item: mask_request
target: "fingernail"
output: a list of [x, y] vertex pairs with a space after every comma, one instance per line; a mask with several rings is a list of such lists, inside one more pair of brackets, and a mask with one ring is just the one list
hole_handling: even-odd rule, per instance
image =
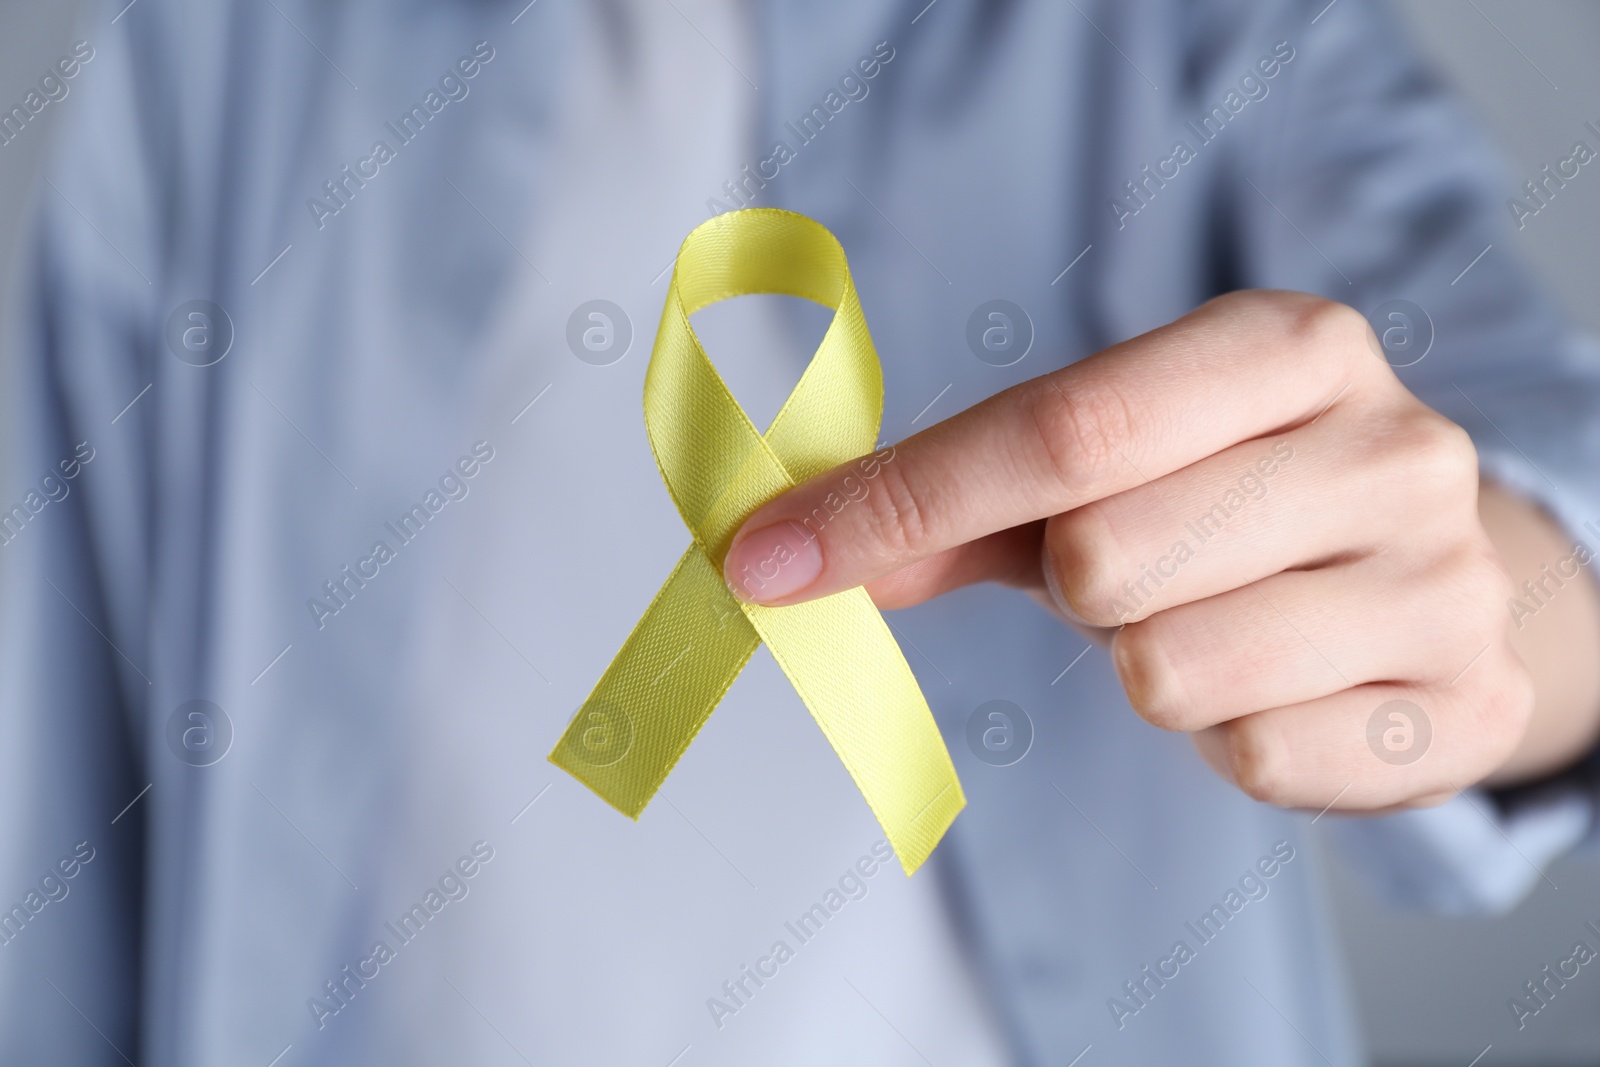
[[729, 552], [724, 563], [725, 580], [736, 596], [750, 603], [772, 603], [803, 589], [815, 581], [822, 569], [823, 560], [818, 539], [800, 524], [789, 520], [764, 527], [742, 537]]

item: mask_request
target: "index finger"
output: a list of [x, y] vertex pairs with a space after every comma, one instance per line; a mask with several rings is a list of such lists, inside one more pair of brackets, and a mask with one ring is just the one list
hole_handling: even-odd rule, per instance
[[858, 586], [985, 535], [1055, 515], [1162, 477], [1235, 444], [1302, 423], [1348, 397], [1388, 366], [1370, 355], [1365, 318], [1344, 305], [1298, 293], [1245, 292], [1214, 299], [1179, 320], [1058, 370], [1010, 388], [890, 448], [811, 479], [755, 510], [736, 534], [723, 565], [726, 579], [736, 594], [751, 602], [776, 605], [799, 602]]

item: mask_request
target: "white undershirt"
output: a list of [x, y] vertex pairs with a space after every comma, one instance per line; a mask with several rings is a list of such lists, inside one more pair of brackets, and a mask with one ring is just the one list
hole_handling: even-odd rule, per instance
[[[761, 81], [749, 7], [734, 0], [600, 0], [580, 7], [553, 153], [531, 258], [551, 282], [530, 273], [520, 282], [530, 293], [555, 291], [566, 298], [510, 307], [494, 342], [526, 352], [529, 337], [560, 337], [566, 311], [587, 299], [606, 298], [636, 309], [630, 361], [646, 361], [667, 282], [650, 276], [668, 265], [682, 235], [706, 217], [705, 201], [755, 155], [758, 93], [744, 78]], [[707, 1017], [685, 1062], [813, 1066], [824, 1061], [926, 1067], [926, 1061], [982, 1067], [1006, 1062], [1002, 1043], [957, 943], [931, 867], [907, 880], [892, 860], [868, 882], [868, 896], [845, 907], [822, 933], [801, 948], [784, 930], [793, 915], [759, 894], [732, 895], [726, 923], [749, 928], [747, 951], [709, 961], [710, 972], [737, 979], [739, 965], [755, 963], [777, 939], [789, 940], [797, 956], [718, 1030]], [[759, 425], [771, 417], [799, 375], [817, 336], [797, 337], [792, 319], [770, 300], [747, 297], [697, 315], [697, 327], [739, 398]], [[876, 836], [857, 797], [842, 797], [855, 829], [828, 850], [840, 859], [785, 897], [819, 899], [851, 862], [867, 852]], [[717, 714], [740, 716], [773, 701], [793, 702], [787, 681], [762, 650]], [[574, 500], [592, 496], [593, 471], [563, 464], [561, 474], [540, 473], [553, 483], [569, 478]], [[665, 493], [647, 461], [625, 491], [652, 499]], [[595, 945], [595, 952], [631, 959], [627, 944]], [[640, 270], [639, 249], [658, 249], [656, 269]], [[696, 1003], [720, 993], [714, 985], [693, 992]], [[636, 392], [625, 419], [638, 420]], [[605, 937], [606, 923], [596, 921], [596, 938]], [[607, 808], [596, 818], [620, 819]], [[699, 852], [683, 861], [699, 867]]]

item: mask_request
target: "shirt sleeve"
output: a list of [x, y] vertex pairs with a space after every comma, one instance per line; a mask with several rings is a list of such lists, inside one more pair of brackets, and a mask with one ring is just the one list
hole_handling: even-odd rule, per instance
[[120, 1064], [138, 1058], [145, 811], [163, 798], [146, 795], [145, 741], [156, 668], [147, 660], [145, 475], [143, 460], [150, 396], [123, 411], [148, 380], [148, 329], [135, 309], [150, 306], [158, 277], [150, 234], [156, 225], [123, 34], [100, 31], [73, 52], [79, 64], [64, 96], [52, 101], [54, 130], [26, 128], [20, 136], [59, 136], [34, 191], [24, 255], [18, 259], [4, 317], [5, 358], [0, 367], [0, 695], [0, 807], [7, 823], [0, 850], [0, 984], [6, 1015], [0, 1030], [0, 1063]]
[[[1393, 17], [1374, 0], [1278, 4], [1259, 32], [1287, 41], [1295, 54], [1273, 91], [1284, 94], [1277, 108], [1265, 108], [1251, 138], [1230, 141], [1228, 197], [1237, 247], [1228, 250], [1240, 284], [1312, 291], [1352, 305], [1388, 334], [1387, 357], [1408, 389], [1468, 430], [1479, 451], [1482, 472], [1545, 507], [1576, 541], [1600, 550], [1600, 349], [1570, 325], [1521, 262], [1526, 249], [1510, 199], [1521, 190], [1499, 169], [1495, 152], [1474, 120], [1426, 67]], [[1504, 910], [1537, 885], [1548, 862], [1594, 835], [1597, 790], [1592, 762], [1538, 787], [1495, 796], [1475, 788], [1437, 808], [1390, 817], [1338, 819], [1334, 831], [1381, 889], [1398, 901], [1454, 912]]]

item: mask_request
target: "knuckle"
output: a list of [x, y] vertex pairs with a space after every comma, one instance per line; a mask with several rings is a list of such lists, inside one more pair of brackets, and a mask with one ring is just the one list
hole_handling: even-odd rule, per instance
[[1528, 730], [1534, 712], [1535, 688], [1531, 673], [1511, 648], [1507, 645], [1497, 653], [1495, 668], [1484, 672], [1483, 679], [1471, 695], [1477, 712], [1471, 729], [1481, 738], [1488, 765], [1480, 769], [1485, 775], [1501, 765], [1518, 746]]
[[1371, 351], [1365, 342], [1371, 328], [1363, 315], [1348, 305], [1310, 294], [1300, 293], [1276, 293], [1271, 309], [1276, 330], [1289, 351], [1320, 362], [1327, 361], [1342, 369], [1352, 366], [1358, 358]]
[[1501, 766], [1517, 748], [1531, 724], [1535, 705], [1535, 684], [1531, 673], [1506, 639], [1482, 655], [1464, 676], [1438, 692], [1448, 693], [1455, 712], [1450, 718], [1463, 773], [1470, 780], [1479, 780]]
[[1378, 345], [1366, 318], [1351, 306], [1310, 293], [1284, 290], [1244, 290], [1222, 295], [1208, 302], [1269, 345], [1275, 356], [1297, 365], [1308, 382], [1319, 382], [1330, 401], [1356, 379], [1379, 373], [1394, 377], [1384, 360], [1371, 358]]
[[1493, 546], [1484, 538], [1473, 540], [1448, 552], [1437, 568], [1429, 573], [1427, 580], [1442, 591], [1442, 599], [1431, 604], [1428, 610], [1430, 620], [1440, 631], [1472, 644], [1472, 652], [1506, 636], [1511, 625], [1506, 606], [1513, 594], [1511, 579]]
[[895, 560], [910, 560], [926, 554], [930, 533], [927, 519], [929, 506], [924, 489], [912, 483], [905, 468], [909, 464], [889, 463], [880, 467], [876, 491], [867, 493], [862, 499], [866, 504], [865, 515], [875, 541]]
[[1102, 626], [1113, 626], [1125, 621], [1126, 614], [1118, 609], [1118, 584], [1122, 577], [1122, 552], [1102, 510], [1095, 505], [1088, 505], [1054, 517], [1047, 522], [1045, 540], [1048, 572], [1057, 598], [1068, 612], [1086, 622]]
[[1185, 710], [1187, 706], [1181, 681], [1164, 651], [1161, 616], [1128, 625], [1118, 631], [1113, 641], [1113, 661], [1131, 706], [1143, 720], [1161, 729], [1176, 732], [1190, 732], [1199, 726]]
[[1134, 438], [1134, 419], [1131, 406], [1118, 389], [1103, 382], [1080, 381], [1065, 388], [1048, 375], [1030, 393], [1025, 406], [1034, 430], [1042, 471], [1066, 492], [1074, 496], [1102, 481], [1106, 474], [1126, 462], [1124, 456]]
[[1419, 417], [1408, 421], [1402, 435], [1401, 443], [1418, 483], [1443, 497], [1454, 499], [1467, 498], [1475, 507], [1479, 480], [1477, 449], [1464, 429], [1440, 415], [1426, 409]]

